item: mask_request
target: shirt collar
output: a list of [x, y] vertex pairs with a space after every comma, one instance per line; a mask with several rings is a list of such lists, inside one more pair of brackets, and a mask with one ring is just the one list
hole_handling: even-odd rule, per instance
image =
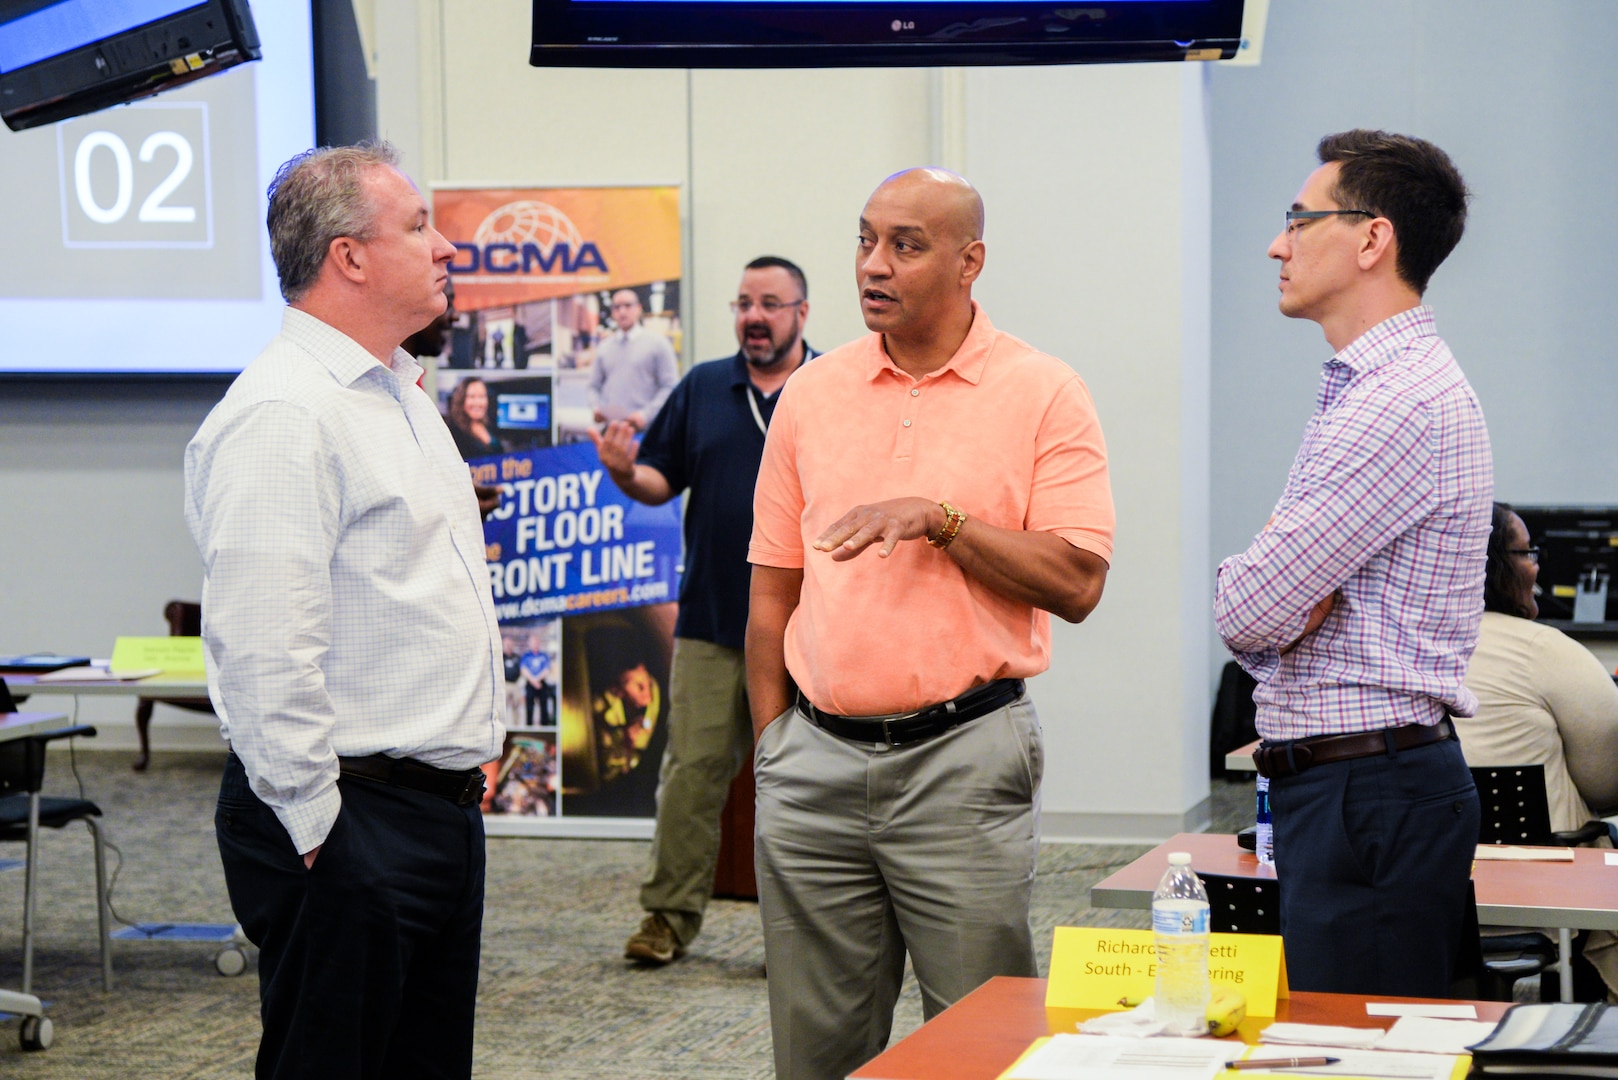
[[[732, 359], [731, 388], [747, 386], [751, 385], [749, 366], [746, 356], [739, 349]], [[804, 339], [803, 344], [803, 357], [800, 362], [799, 367], [807, 363], [819, 354]]]
[[1436, 326], [1431, 307], [1419, 305], [1390, 317], [1366, 331], [1327, 361], [1327, 366], [1338, 365], [1346, 367], [1357, 375], [1371, 371], [1392, 359], [1400, 348], [1419, 337], [1437, 336]]
[[[926, 378], [941, 377], [946, 373], [953, 373], [972, 385], [979, 383], [993, 347], [995, 331], [988, 317], [976, 300], [972, 300], [973, 319], [968, 334], [951, 358], [943, 367], [929, 374]], [[910, 379], [888, 356], [881, 334], [876, 334], [875, 346], [868, 359], [867, 381], [874, 381], [883, 371], [890, 370]]]
[[424, 371], [405, 350], [396, 347], [389, 365], [383, 365], [357, 342], [346, 334], [310, 313], [289, 306], [284, 310], [282, 335], [304, 348], [311, 356], [328, 369], [340, 384], [349, 387], [375, 370], [392, 371], [395, 395], [398, 386], [415, 383]]

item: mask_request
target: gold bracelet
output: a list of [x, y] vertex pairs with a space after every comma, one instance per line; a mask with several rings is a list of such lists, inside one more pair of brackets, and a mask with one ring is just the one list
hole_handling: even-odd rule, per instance
[[939, 504], [946, 514], [946, 524], [937, 538], [927, 537], [927, 542], [932, 546], [940, 550], [946, 549], [955, 540], [966, 520], [966, 515], [946, 500]]

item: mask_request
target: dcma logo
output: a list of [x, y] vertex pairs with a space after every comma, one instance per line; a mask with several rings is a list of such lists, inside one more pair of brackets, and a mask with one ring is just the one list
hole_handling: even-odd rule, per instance
[[531, 274], [560, 272], [570, 274], [586, 269], [607, 273], [608, 267], [595, 243], [583, 241], [574, 223], [558, 209], [546, 203], [528, 199], [507, 204], [490, 213], [476, 229], [471, 243], [454, 242], [458, 254], [449, 269], [455, 273]]

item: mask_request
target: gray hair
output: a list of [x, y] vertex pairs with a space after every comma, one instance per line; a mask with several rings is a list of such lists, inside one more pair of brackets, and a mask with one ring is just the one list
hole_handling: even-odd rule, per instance
[[299, 300], [317, 280], [331, 243], [342, 236], [365, 242], [374, 236], [374, 210], [362, 184], [369, 170], [381, 166], [398, 169], [399, 155], [389, 142], [367, 142], [360, 145], [316, 148], [295, 156], [279, 169], [269, 188], [267, 223], [273, 259], [277, 268], [282, 296], [290, 303]]

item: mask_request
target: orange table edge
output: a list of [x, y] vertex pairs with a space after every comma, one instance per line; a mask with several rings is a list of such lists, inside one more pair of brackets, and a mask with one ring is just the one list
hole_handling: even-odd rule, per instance
[[[1036, 1038], [1076, 1030], [1077, 1022], [1099, 1014], [1093, 1011], [1045, 1008], [1045, 979], [996, 977], [851, 1074], [851, 1080], [994, 1080], [1018, 1058]], [[1412, 998], [1296, 992], [1279, 1002], [1276, 1018], [1248, 1018], [1237, 1033], [1244, 1042], [1256, 1043], [1262, 1030], [1275, 1021], [1388, 1029], [1396, 1018], [1366, 1015], [1365, 1007], [1368, 1002], [1385, 1002], [1454, 1005], [1462, 1002]], [[1510, 1004], [1502, 1002], [1466, 1002], [1475, 1006], [1478, 1020], [1497, 1021]]]

